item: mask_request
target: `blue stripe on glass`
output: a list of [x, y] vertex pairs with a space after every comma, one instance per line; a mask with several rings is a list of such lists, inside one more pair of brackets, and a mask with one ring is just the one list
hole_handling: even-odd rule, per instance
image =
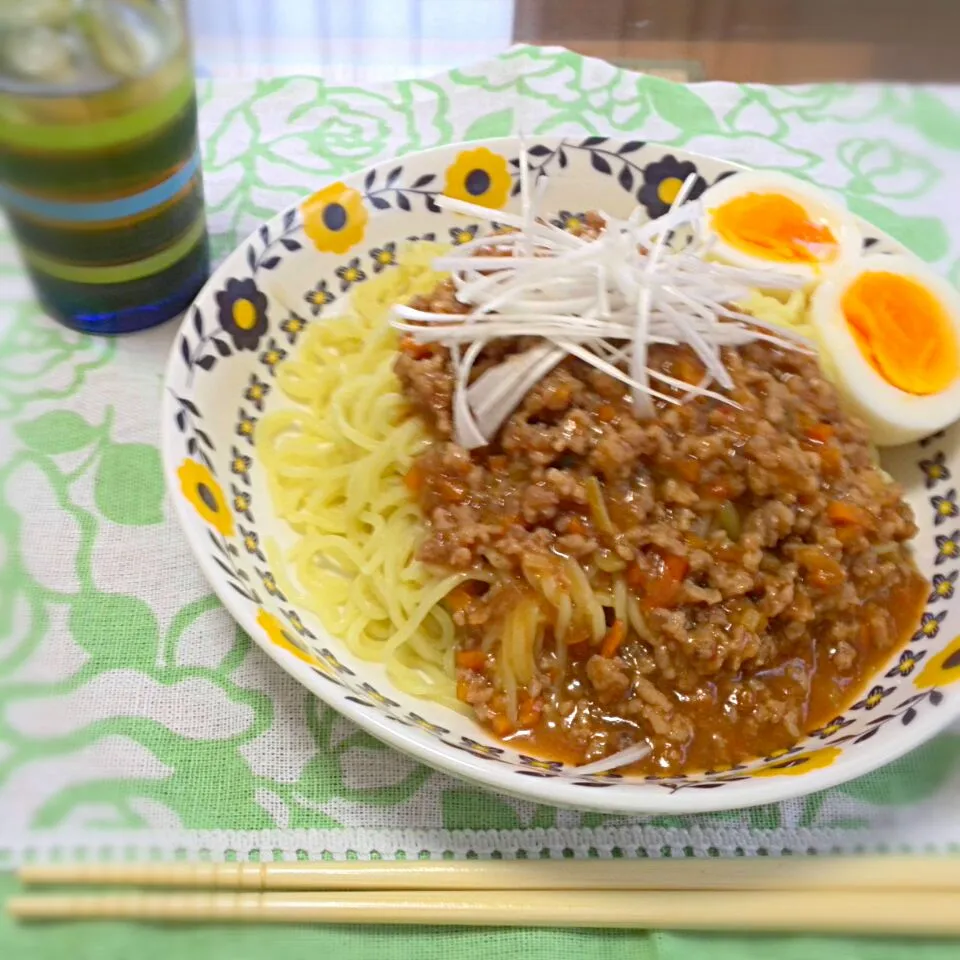
[[108, 201], [87, 203], [76, 203], [57, 201], [30, 196], [0, 185], [0, 203], [20, 213], [70, 223], [92, 223], [117, 220], [146, 212], [174, 198], [189, 182], [200, 167], [200, 157], [198, 149], [179, 170], [165, 181], [135, 195]]
[[61, 306], [55, 298], [42, 297], [41, 301], [48, 311], [72, 329], [91, 334], [110, 335], [133, 333], [159, 325], [184, 312], [194, 300], [209, 275], [209, 263], [205, 258], [201, 267], [185, 281], [175, 293], [155, 302], [104, 313], [74, 313], [72, 309]]

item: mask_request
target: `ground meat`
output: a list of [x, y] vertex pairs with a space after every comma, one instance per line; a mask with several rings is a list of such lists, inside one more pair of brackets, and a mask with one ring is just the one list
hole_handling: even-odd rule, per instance
[[[719, 767], [787, 746], [815, 723], [831, 720], [914, 622], [926, 591], [905, 546], [917, 530], [899, 489], [876, 467], [863, 424], [846, 414], [813, 358], [760, 343], [723, 352], [736, 406], [702, 398], [676, 406], [658, 402], [655, 417], [639, 421], [620, 382], [574, 359], [567, 359], [530, 391], [488, 447], [468, 453], [451, 441], [452, 373], [444, 349], [407, 343], [395, 366], [406, 396], [434, 430], [437, 440], [417, 461], [408, 478], [429, 523], [420, 557], [439, 568], [497, 573], [458, 614], [463, 649], [479, 647], [525, 599], [533, 598], [547, 625], [534, 684], [518, 693], [520, 707], [510, 707], [495, 670], [471, 678], [465, 697], [484, 722], [500, 716], [513, 736], [530, 738], [543, 751], [578, 761], [648, 738], [654, 751], [642, 768], [647, 773]], [[574, 561], [597, 594], [606, 598], [607, 627], [615, 629], [615, 593], [623, 590], [635, 607], [614, 656], [602, 656], [595, 623], [575, 604], [562, 658], [551, 626], [558, 594], [577, 596], [569, 564]], [[653, 347], [648, 361], [672, 377], [697, 382], [703, 370], [684, 349]], [[427, 301], [431, 309], [457, 308], [448, 285]], [[489, 357], [501, 358], [525, 344], [494, 344]]]
[[430, 416], [436, 429], [443, 435], [450, 435], [452, 428], [451, 408], [453, 385], [449, 372], [449, 360], [445, 353], [424, 351], [418, 357], [408, 353], [400, 353], [396, 362], [396, 373], [404, 384], [407, 397], [412, 403]]
[[[415, 345], [411, 343], [408, 350], [399, 352], [395, 365], [395, 370], [404, 387], [405, 394], [415, 407], [428, 417], [437, 431], [444, 436], [449, 436], [452, 431], [451, 409], [453, 386], [447, 351], [431, 344]], [[413, 308], [425, 311], [457, 314], [467, 312], [468, 308], [456, 301], [453, 285], [448, 282], [439, 285], [429, 297], [416, 297], [408, 304]]]
[[600, 703], [604, 704], [618, 701], [626, 694], [631, 685], [630, 675], [626, 671], [626, 664], [618, 658], [608, 658], [600, 656], [592, 656], [586, 663], [586, 672]]
[[832, 656], [833, 662], [838, 670], [842, 672], [848, 671], [852, 667], [856, 660], [856, 648], [845, 641], [841, 641]]
[[744, 529], [749, 533], [756, 533], [760, 542], [765, 547], [774, 547], [792, 530], [796, 519], [795, 512], [791, 507], [782, 502], [776, 500], [772, 500], [765, 503], [750, 513], [744, 524]]
[[636, 679], [635, 692], [637, 696], [626, 703], [625, 712], [628, 716], [635, 717], [648, 726], [658, 736], [671, 743], [683, 743], [693, 734], [690, 720], [682, 715], [675, 704], [649, 680], [641, 676]]

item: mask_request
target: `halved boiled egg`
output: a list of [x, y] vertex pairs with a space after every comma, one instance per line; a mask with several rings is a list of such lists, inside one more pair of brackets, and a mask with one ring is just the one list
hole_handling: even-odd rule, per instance
[[811, 283], [821, 278], [826, 270], [859, 255], [861, 248], [861, 235], [854, 219], [845, 209], [816, 187], [784, 174], [745, 171], [726, 178], [709, 188], [702, 196], [708, 227], [715, 239], [712, 255], [728, 263], [750, 269], [771, 269], [803, 278]]
[[904, 256], [876, 255], [845, 266], [828, 276], [812, 295], [809, 315], [820, 339], [825, 367], [856, 413], [868, 423], [872, 442], [882, 446], [905, 443], [935, 432], [960, 417], [960, 294], [944, 279], [914, 259]]

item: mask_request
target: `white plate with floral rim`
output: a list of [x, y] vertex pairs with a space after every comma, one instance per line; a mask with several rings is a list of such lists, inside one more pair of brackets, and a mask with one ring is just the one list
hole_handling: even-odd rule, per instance
[[[357, 285], [393, 266], [399, 249], [411, 237], [463, 243], [483, 228], [463, 216], [441, 212], [434, 199], [440, 192], [496, 209], [517, 209], [519, 140], [508, 138], [479, 144], [453, 145], [383, 163], [328, 186], [260, 227], [215, 272], [184, 319], [168, 365], [162, 415], [165, 474], [182, 526], [205, 575], [238, 622], [279, 665], [319, 697], [379, 739], [435, 767], [496, 790], [543, 803], [623, 813], [704, 812], [781, 801], [863, 775], [928, 740], [960, 713], [960, 604], [954, 595], [960, 570], [960, 508], [953, 476], [960, 476], [959, 428], [886, 453], [883, 466], [905, 486], [920, 527], [915, 557], [933, 587], [919, 628], [904, 650], [897, 650], [851, 707], [786, 752], [719, 771], [661, 778], [598, 774], [585, 776], [559, 762], [534, 759], [494, 739], [467, 717], [395, 690], [380, 665], [356, 659], [311, 615], [290, 605], [278, 590], [260, 545], [269, 538], [290, 536], [273, 512], [252, 439], [259, 417], [289, 403], [273, 385], [277, 367], [295, 351], [304, 328], [337, 314], [339, 300]], [[546, 138], [526, 144], [535, 177], [550, 176], [541, 209], [557, 211], [557, 223], [574, 230], [584, 211], [600, 208], [624, 216], [639, 202], [652, 217], [663, 213], [688, 175], [697, 174], [695, 196], [713, 182], [740, 169], [731, 163], [653, 145], [592, 136], [585, 139]], [[893, 239], [860, 220], [872, 253], [906, 253]], [[269, 291], [282, 290], [285, 308]]]

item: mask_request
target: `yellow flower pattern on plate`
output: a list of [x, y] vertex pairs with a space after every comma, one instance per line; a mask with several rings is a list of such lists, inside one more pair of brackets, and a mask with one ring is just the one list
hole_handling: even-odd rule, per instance
[[446, 169], [445, 177], [444, 194], [452, 198], [493, 209], [502, 209], [508, 200], [513, 183], [506, 159], [483, 146], [459, 154], [453, 164]]
[[960, 636], [956, 636], [943, 650], [931, 657], [917, 676], [914, 685], [919, 689], [927, 689], [937, 686], [943, 686], [960, 680]]
[[320, 662], [313, 656], [296, 644], [284, 628], [279, 619], [262, 608], [258, 612], [257, 623], [265, 632], [273, 644], [287, 651], [313, 667], [321, 666]]
[[336, 182], [312, 195], [301, 205], [304, 231], [318, 251], [325, 253], [344, 254], [363, 239], [368, 218], [368, 212], [359, 193], [340, 182]]
[[753, 777], [767, 777], [784, 775], [791, 776], [803, 775], [811, 771], [825, 768], [830, 766], [842, 752], [840, 747], [831, 746], [816, 750], [793, 754], [782, 758], [773, 763], [759, 769], [751, 771]]
[[231, 536], [234, 531], [234, 521], [221, 488], [207, 467], [193, 459], [187, 459], [182, 463], [177, 472], [183, 495], [203, 520], [224, 536]]

